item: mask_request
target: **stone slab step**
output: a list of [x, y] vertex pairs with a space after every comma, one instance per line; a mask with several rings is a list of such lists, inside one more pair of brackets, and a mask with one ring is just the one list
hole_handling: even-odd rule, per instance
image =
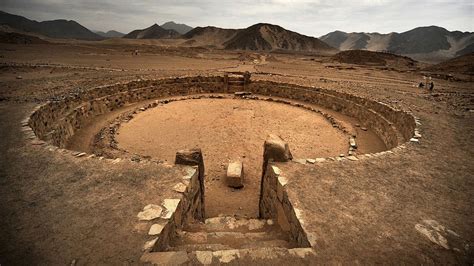
[[271, 231], [269, 232], [251, 232], [247, 233], [235, 232], [178, 232], [178, 237], [173, 241], [172, 246], [177, 246], [193, 244], [220, 244], [237, 249], [257, 247], [290, 247], [288, 240], [288, 236], [281, 232]]
[[221, 217], [215, 217], [206, 219], [205, 223], [195, 223], [186, 225], [184, 230], [190, 232], [263, 232], [274, 231], [279, 229], [277, 225], [276, 226], [272, 220], [249, 219], [229, 217], [228, 216]]
[[197, 265], [217, 265], [229, 263], [233, 264], [244, 265], [307, 265], [314, 264], [316, 254], [314, 250], [310, 248], [295, 248], [291, 249], [281, 248], [257, 248], [253, 249], [236, 249], [212, 251], [194, 251], [190, 252], [182, 251], [154, 252], [142, 254], [141, 263], [156, 265], [178, 265], [182, 264]]
[[202, 244], [184, 244], [176, 246], [170, 247], [166, 250], [169, 251], [184, 251], [188, 252], [197, 251], [213, 251], [224, 250], [235, 249], [227, 245], [221, 244], [208, 244], [204, 243]]

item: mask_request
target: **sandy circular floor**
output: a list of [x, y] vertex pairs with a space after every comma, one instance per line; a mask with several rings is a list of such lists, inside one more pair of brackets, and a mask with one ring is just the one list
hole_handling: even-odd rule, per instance
[[[225, 99], [198, 99], [178, 101], [154, 108], [138, 114], [129, 122], [121, 125], [116, 137], [119, 147], [130, 152], [173, 162], [177, 150], [198, 147], [202, 149], [205, 161], [206, 179], [206, 216], [211, 217], [221, 214], [256, 217], [258, 213], [258, 201], [262, 166], [263, 144], [267, 135], [271, 133], [279, 135], [288, 142], [294, 158], [309, 158], [335, 156], [348, 151], [348, 138], [317, 113], [285, 104], [253, 100]], [[245, 172], [245, 188], [238, 190], [232, 189], [226, 186], [225, 181], [226, 165], [233, 160], [243, 160]]]

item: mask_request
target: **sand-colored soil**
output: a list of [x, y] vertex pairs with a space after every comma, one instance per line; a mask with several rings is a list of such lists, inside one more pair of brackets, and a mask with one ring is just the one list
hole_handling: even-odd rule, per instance
[[[258, 217], [258, 203], [263, 153], [263, 144], [267, 135], [271, 133], [279, 135], [288, 142], [295, 158], [309, 158], [333, 156], [348, 152], [348, 137], [334, 127], [322, 116], [314, 112], [285, 104], [261, 101], [232, 99], [200, 99], [173, 102], [139, 114], [129, 122], [122, 125], [116, 137], [119, 147], [133, 153], [150, 156], [173, 162], [177, 150], [198, 147], [203, 150], [206, 170], [206, 208], [208, 218], [222, 214]], [[245, 178], [245, 185], [243, 189], [232, 189], [226, 186], [225, 179], [227, 163], [236, 160], [244, 162]]]

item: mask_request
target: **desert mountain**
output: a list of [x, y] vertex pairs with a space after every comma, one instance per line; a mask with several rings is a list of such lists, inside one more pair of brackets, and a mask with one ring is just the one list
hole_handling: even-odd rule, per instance
[[465, 54], [449, 60], [429, 67], [423, 70], [432, 72], [445, 73], [459, 73], [467, 75], [474, 75], [474, 52], [470, 52], [472, 53]]
[[124, 36], [126, 34], [113, 30], [111, 30], [106, 32], [98, 31], [93, 31], [97, 34], [105, 38], [120, 38]]
[[167, 22], [160, 26], [164, 29], [169, 30], [173, 30], [183, 35], [192, 30], [193, 28], [185, 24], [178, 24], [172, 21], [168, 22]]
[[0, 11], [0, 25], [5, 25], [23, 32], [38, 34], [53, 38], [65, 38], [85, 40], [100, 40], [104, 38], [92, 32], [83, 26], [76, 22], [71, 20], [56, 20], [39, 22], [25, 18], [25, 17], [15, 15]]
[[147, 28], [139, 30], [135, 30], [123, 36], [123, 38], [134, 39], [154, 39], [171, 38], [175, 38], [180, 36], [180, 34], [174, 30], [168, 30], [164, 29], [158, 25], [156, 24], [155, 24]]
[[183, 36], [188, 39], [188, 44], [207, 45], [212, 45], [221, 48], [232, 50], [280, 50], [303, 51], [335, 51], [335, 49], [318, 39], [287, 30], [279, 26], [265, 23], [259, 23], [244, 29], [225, 29], [214, 27], [197, 27]]
[[351, 64], [364, 65], [377, 66], [391, 68], [399, 70], [410, 70], [418, 68], [418, 62], [408, 57], [389, 53], [382, 52], [378, 52], [363, 50], [345, 50], [347, 51], [342, 51], [333, 56], [332, 55], [332, 59], [338, 62]]
[[197, 27], [187, 33], [183, 37], [188, 40], [187, 43], [199, 46], [213, 46], [223, 48], [223, 43], [235, 36], [239, 30], [235, 29], [226, 29], [210, 26], [205, 27]]
[[348, 33], [336, 31], [320, 37], [321, 40], [336, 48], [343, 50], [360, 49], [374, 51], [388, 51], [399, 54], [406, 55], [422, 59], [429, 57], [442, 59], [455, 57], [472, 51], [474, 44], [474, 33], [455, 31], [451, 32], [443, 28], [435, 26], [421, 27], [402, 33], [391, 33], [387, 34], [373, 33]]

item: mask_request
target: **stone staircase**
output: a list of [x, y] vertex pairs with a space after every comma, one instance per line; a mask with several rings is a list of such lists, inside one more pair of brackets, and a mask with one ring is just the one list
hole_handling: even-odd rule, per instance
[[290, 242], [288, 233], [281, 230], [280, 226], [272, 220], [237, 218], [229, 216], [207, 218], [204, 223], [196, 222], [187, 224], [182, 230], [177, 230], [175, 236], [167, 248], [159, 252], [146, 253], [142, 258], [143, 263], [162, 265], [178, 265], [182, 264], [191, 265], [201, 264], [206, 265], [212, 264], [217, 265], [229, 263], [256, 265], [266, 264], [270, 265], [297, 264], [308, 264], [315, 255], [311, 248], [297, 248], [296, 244]]
[[217, 217], [206, 219], [205, 223], [197, 223], [189, 224], [182, 230], [178, 230], [176, 236], [167, 251], [185, 251], [189, 252], [199, 250], [212, 251], [238, 249], [246, 249], [268, 247], [290, 248], [294, 247], [289, 242], [289, 237], [271, 220], [245, 219], [237, 219], [233, 217], [224, 216], [226, 217]]

